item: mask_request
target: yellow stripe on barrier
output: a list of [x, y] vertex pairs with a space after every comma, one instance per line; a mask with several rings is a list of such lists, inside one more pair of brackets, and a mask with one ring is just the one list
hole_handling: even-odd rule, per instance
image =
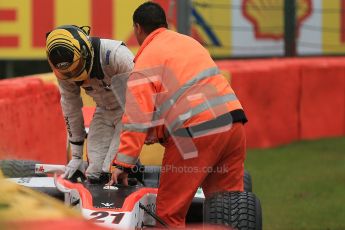
[[164, 152], [164, 147], [159, 144], [154, 144], [152, 145], [144, 145], [144, 147], [142, 149], [140, 156], [141, 163], [145, 165], [161, 165]]

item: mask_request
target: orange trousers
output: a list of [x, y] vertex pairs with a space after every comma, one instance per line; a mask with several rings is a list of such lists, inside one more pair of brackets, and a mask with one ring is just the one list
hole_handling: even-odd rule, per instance
[[170, 226], [180, 228], [185, 227], [185, 218], [189, 207], [197, 189], [201, 186], [206, 197], [216, 192], [223, 191], [243, 191], [243, 186], [244, 162], [246, 155], [246, 140], [243, 123], [234, 123], [228, 131], [211, 135], [193, 138], [194, 145], [198, 151], [198, 156], [187, 160], [183, 159], [177, 147], [170, 137], [167, 143], [162, 163], [162, 167], [156, 205], [156, 213], [161, 218]]

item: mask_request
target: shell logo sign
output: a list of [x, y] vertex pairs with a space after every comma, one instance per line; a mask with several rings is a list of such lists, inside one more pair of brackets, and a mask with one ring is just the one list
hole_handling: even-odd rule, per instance
[[327, 53], [345, 53], [345, 0], [333, 1], [323, 0], [322, 7], [328, 10], [323, 15], [323, 24], [327, 31], [322, 33], [323, 47], [323, 51]]
[[[282, 39], [284, 35], [284, 0], [268, 0], [264, 1], [260, 0], [244, 0], [242, 7], [243, 14], [254, 26], [254, 31], [256, 39], [265, 39], [269, 38], [276, 39]], [[311, 0], [296, 0], [296, 8], [298, 9], [296, 14], [297, 26], [297, 31], [300, 29], [301, 25], [311, 14], [312, 4]]]

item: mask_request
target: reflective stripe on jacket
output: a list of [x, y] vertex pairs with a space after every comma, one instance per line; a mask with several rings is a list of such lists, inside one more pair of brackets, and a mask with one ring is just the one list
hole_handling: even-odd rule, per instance
[[125, 112], [122, 119], [123, 129], [120, 138], [120, 146], [114, 163], [127, 167], [132, 167], [137, 160], [144, 142], [153, 143], [166, 137], [166, 130], [171, 132], [182, 127], [189, 127], [209, 120], [234, 110], [243, 109], [232, 89], [227, 81], [221, 74], [215, 63], [210, 56], [209, 52], [200, 44], [192, 38], [164, 28], [160, 28], [152, 32], [145, 40], [141, 46], [135, 58], [135, 66], [128, 80], [126, 97]]

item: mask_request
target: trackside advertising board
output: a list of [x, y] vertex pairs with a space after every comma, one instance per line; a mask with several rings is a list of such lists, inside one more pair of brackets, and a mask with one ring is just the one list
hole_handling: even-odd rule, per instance
[[[138, 47], [133, 32], [132, 15], [137, 6], [144, 2], [143, 0], [44, 0], [0, 0], [0, 59], [45, 59], [45, 34], [53, 28], [61, 24], [91, 25], [91, 35], [123, 40], [135, 53]], [[268, 1], [256, 0], [193, 0], [192, 5], [191, 19], [192, 25], [192, 36], [206, 46], [214, 56], [233, 56], [284, 55], [284, 24], [283, 20], [284, 14], [283, 8], [285, 0], [272, 0]], [[345, 53], [345, 0], [297, 0], [297, 44], [298, 54], [312, 54]], [[176, 29], [176, 0], [156, 0], [165, 8], [171, 29]]]

